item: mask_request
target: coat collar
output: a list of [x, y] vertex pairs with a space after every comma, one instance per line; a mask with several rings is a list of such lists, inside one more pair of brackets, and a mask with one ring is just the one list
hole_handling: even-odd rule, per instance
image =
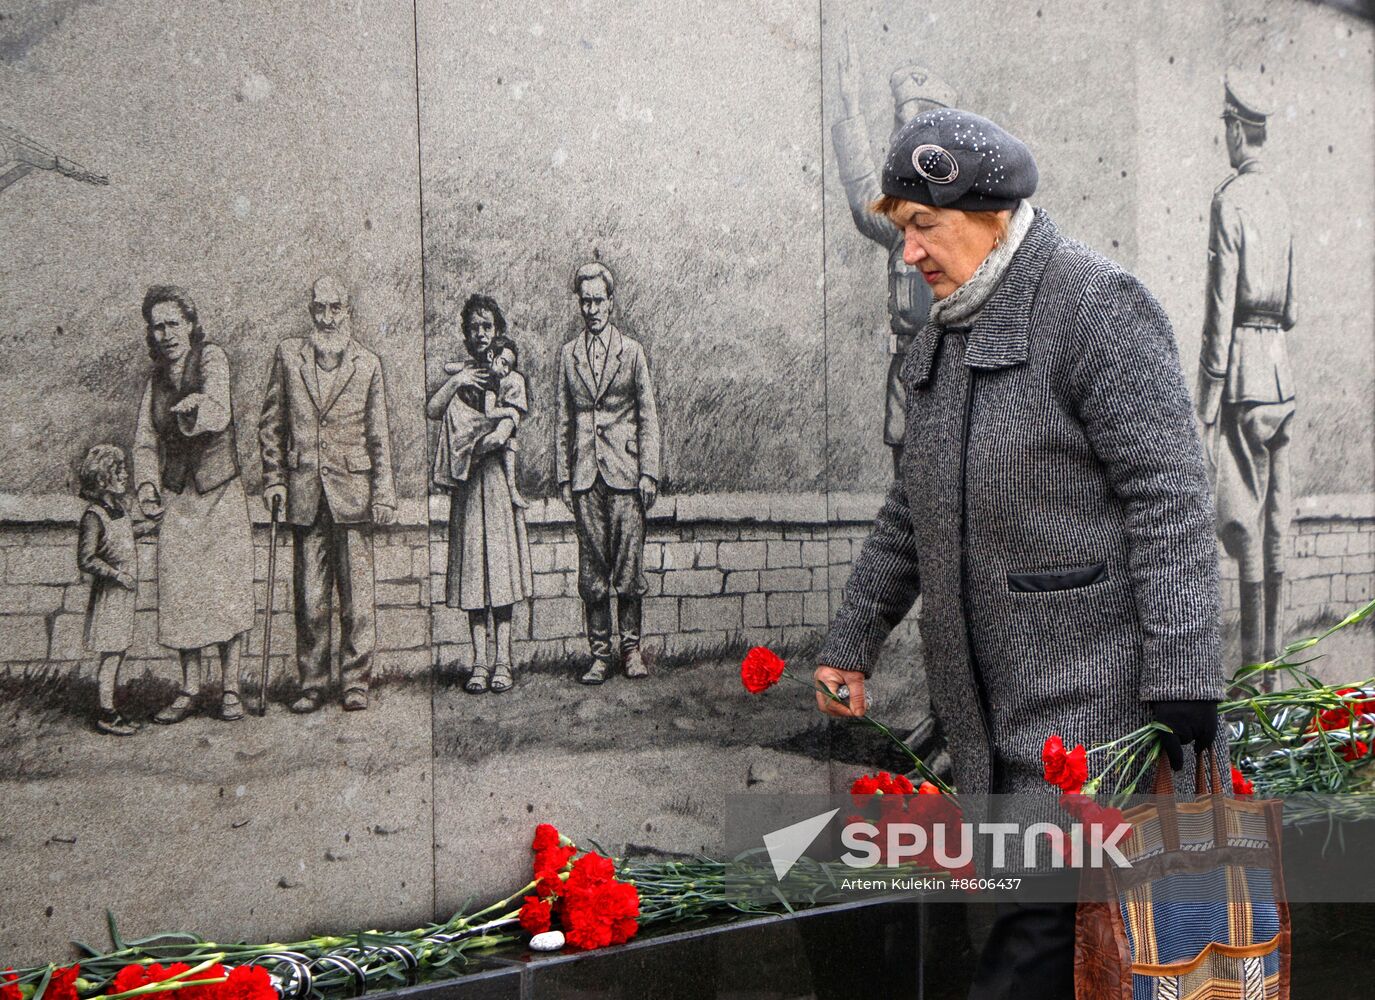
[[574, 367], [595, 401], [599, 399], [618, 371], [624, 349], [624, 341], [617, 327], [613, 324], [608, 327], [607, 339], [608, 347], [608, 356], [603, 368], [602, 378], [599, 384], [593, 371], [587, 346], [588, 336], [586, 330], [580, 331], [575, 340], [574, 352]]
[[335, 381], [333, 393], [326, 399], [321, 399], [321, 391], [313, 346], [308, 337], [304, 341], [300, 354], [302, 363], [301, 376], [311, 400], [322, 415], [328, 412], [337, 401], [352, 378], [360, 355], [360, 348], [356, 341], [350, 337], [344, 349], [341, 365], [344, 369], [343, 375]]
[[1052, 255], [1063, 241], [1056, 226], [1042, 209], [1035, 209], [1036, 217], [1013, 258], [1001, 283], [982, 308], [971, 327], [944, 327], [928, 322], [917, 335], [904, 360], [901, 373], [904, 382], [919, 386], [929, 383], [941, 338], [951, 330], [968, 330], [969, 337], [964, 360], [970, 367], [993, 370], [1025, 363], [1028, 357], [1028, 338], [1032, 308], [1042, 275]]

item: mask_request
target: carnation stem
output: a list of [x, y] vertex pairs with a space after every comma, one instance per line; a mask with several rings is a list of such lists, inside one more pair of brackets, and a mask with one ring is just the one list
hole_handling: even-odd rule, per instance
[[[911, 762], [919, 775], [939, 788], [945, 795], [954, 797], [954, 789], [929, 768], [921, 758], [913, 752], [911, 748], [887, 726], [867, 715], [853, 716], [851, 718], [866, 724], [883, 734], [899, 748]], [[792, 674], [785, 668], [781, 675], [792, 681], [822, 694], [834, 703], [848, 707], [846, 702], [825, 686], [812, 680], [805, 680]]]

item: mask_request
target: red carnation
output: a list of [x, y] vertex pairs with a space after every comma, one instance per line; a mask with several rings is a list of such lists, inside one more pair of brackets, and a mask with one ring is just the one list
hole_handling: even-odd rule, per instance
[[536, 880], [535, 890], [537, 897], [546, 898], [558, 896], [562, 892], [564, 883], [557, 875], [545, 875]]
[[614, 881], [608, 881], [589, 887], [584, 887], [569, 891], [562, 900], [561, 916], [567, 944], [574, 949], [589, 950], [627, 941], [638, 931], [639, 894], [633, 885]]
[[1358, 760], [1370, 753], [1370, 747], [1364, 740], [1355, 740], [1354, 742], [1347, 744], [1343, 752], [1343, 759], [1349, 762]]
[[0, 1000], [22, 1000], [22, 994], [18, 986], [18, 976], [13, 968], [10, 968], [0, 975]]
[[[174, 991], [176, 995], [175, 1000], [222, 1000], [223, 983], [208, 983], [203, 985], [191, 986]], [[214, 964], [191, 975], [183, 977], [183, 981], [194, 980], [227, 979], [228, 972], [223, 965]], [[185, 969], [189, 971], [189, 966], [177, 962], [172, 969]]]
[[1061, 787], [1067, 792], [1075, 794], [1081, 791], [1088, 777], [1086, 751], [1083, 745], [1076, 745], [1066, 756], [1066, 772]]
[[756, 694], [761, 693], [776, 684], [784, 673], [785, 661], [766, 647], [758, 646], [749, 650], [742, 663], [740, 672], [742, 683], [749, 692]]
[[229, 969], [226, 982], [209, 988], [215, 990], [215, 1000], [277, 1000], [277, 992], [266, 969], [255, 965], [243, 965]]
[[567, 892], [594, 887], [610, 881], [615, 877], [614, 863], [610, 859], [589, 851], [574, 862], [565, 888]]
[[940, 788], [928, 781], [923, 781], [917, 789], [917, 793], [923, 795], [942, 795]]
[[110, 992], [124, 992], [138, 988], [147, 984], [152, 981], [148, 975], [146, 967], [140, 964], [130, 964], [120, 969], [113, 978]]
[[548, 823], [539, 823], [536, 828], [532, 843], [532, 849], [538, 853], [560, 845], [560, 835], [556, 827]]
[[70, 967], [54, 969], [44, 992], [44, 1000], [78, 1000], [76, 982], [80, 968], [79, 964]]
[[1059, 785], [1065, 768], [1066, 751], [1060, 736], [1053, 734], [1044, 741], [1041, 758], [1044, 766], [1043, 776], [1045, 780], [1052, 784]]
[[1076, 794], [1081, 791], [1088, 776], [1086, 750], [1082, 745], [1076, 745], [1073, 750], [1066, 752], [1061, 736], [1051, 735], [1043, 744], [1042, 757], [1044, 768], [1043, 776], [1045, 780], [1070, 794]]
[[576, 848], [570, 845], [566, 846], [555, 846], [537, 853], [534, 862], [533, 872], [536, 879], [557, 878], [558, 874], [564, 870], [570, 860], [576, 853]]
[[860, 796], [867, 796], [876, 793], [879, 789], [877, 778], [871, 775], [865, 774], [855, 779], [850, 790], [853, 795]]
[[905, 775], [893, 775], [886, 772], [879, 772], [880, 788], [885, 794], [896, 795], [912, 794], [916, 789]]
[[528, 933], [534, 935], [550, 930], [552, 911], [549, 903], [537, 897], [527, 895], [520, 910], [519, 919], [520, 925]]
[[1252, 782], [1246, 778], [1234, 764], [1231, 768], [1231, 778], [1233, 791], [1235, 795], [1254, 795], [1254, 788]]
[[850, 790], [853, 795], [864, 796], [876, 794], [895, 795], [903, 795], [912, 794], [915, 790], [910, 780], [903, 775], [894, 775], [884, 770], [875, 775], [862, 775], [853, 782]]

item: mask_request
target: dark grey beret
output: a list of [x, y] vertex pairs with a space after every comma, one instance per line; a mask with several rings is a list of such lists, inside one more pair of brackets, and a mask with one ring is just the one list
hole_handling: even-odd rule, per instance
[[904, 200], [968, 211], [994, 211], [1011, 209], [1035, 191], [1039, 176], [1029, 147], [1000, 127], [979, 115], [955, 109], [938, 108], [914, 117], [899, 130], [891, 145], [883, 170], [881, 187], [884, 194]]

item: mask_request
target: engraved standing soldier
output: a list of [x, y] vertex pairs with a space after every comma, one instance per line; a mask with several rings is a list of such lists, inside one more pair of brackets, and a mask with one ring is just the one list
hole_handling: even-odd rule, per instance
[[611, 321], [615, 282], [609, 268], [595, 260], [576, 269], [572, 284], [585, 328], [560, 351], [557, 399], [556, 471], [562, 498], [574, 513], [579, 547], [579, 592], [584, 604], [592, 664], [579, 680], [587, 685], [604, 682], [611, 660], [611, 596], [615, 594], [623, 664], [627, 677], [642, 678], [648, 674], [640, 647], [642, 597], [649, 588], [643, 572], [646, 513], [656, 500], [659, 479], [660, 437], [654, 393], [645, 351], [637, 341], [621, 332]]
[[1281, 186], [1260, 161], [1269, 114], [1251, 81], [1228, 74], [1223, 117], [1229, 158], [1235, 172], [1217, 188], [1212, 200], [1208, 250], [1208, 284], [1199, 373], [1198, 411], [1216, 479], [1219, 537], [1227, 553], [1239, 563], [1241, 654], [1246, 665], [1274, 658], [1283, 646], [1284, 550], [1293, 509], [1288, 449], [1295, 410], [1295, 388], [1285, 345], [1286, 333], [1296, 324], [1292, 222]]
[[[888, 305], [891, 355], [885, 391], [883, 438], [892, 451], [895, 471], [899, 468], [904, 430], [904, 397], [899, 375], [903, 357], [914, 335], [924, 326], [933, 297], [919, 270], [903, 261], [903, 234], [885, 217], [871, 212], [869, 206], [882, 195], [878, 167], [871, 156], [870, 137], [860, 104], [859, 89], [854, 73], [855, 51], [847, 31], [844, 53], [837, 62], [844, 117], [832, 125], [832, 138], [840, 176], [857, 230], [888, 252]], [[894, 71], [889, 79], [894, 101], [894, 133], [921, 112], [940, 107], [953, 107], [956, 101], [953, 89], [921, 66], [906, 66]]]
[[331, 669], [330, 622], [335, 591], [339, 601], [341, 631], [340, 669], [345, 710], [366, 709], [371, 665], [376, 643], [372, 526], [394, 523], [396, 506], [384, 382], [380, 359], [349, 335], [351, 308], [347, 288], [335, 277], [323, 277], [314, 284], [310, 310], [314, 328], [308, 337], [283, 339], [277, 349], [262, 408], [260, 443], [264, 477], [264, 501], [270, 511], [278, 504], [293, 532], [293, 582], [297, 657], [302, 691], [290, 710], [302, 714], [319, 708]]

